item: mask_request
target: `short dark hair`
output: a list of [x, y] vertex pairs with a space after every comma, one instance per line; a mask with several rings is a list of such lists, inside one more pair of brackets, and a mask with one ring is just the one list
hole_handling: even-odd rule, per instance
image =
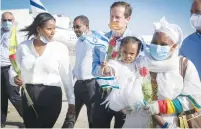
[[119, 6], [125, 7], [125, 11], [124, 14], [125, 18], [127, 18], [132, 15], [132, 9], [131, 5], [123, 1], [117, 1], [119, 2], [115, 2], [111, 5], [110, 10], [111, 12], [112, 8]]
[[89, 20], [86, 16], [82, 15], [78, 16], [74, 19], [74, 22], [79, 19], [81, 20], [83, 24], [88, 26], [89, 28]]
[[28, 39], [33, 35], [38, 35], [37, 28], [38, 26], [42, 28], [43, 28], [46, 22], [50, 20], [52, 20], [56, 21], [56, 20], [51, 14], [47, 13], [42, 13], [38, 14], [32, 23], [32, 24], [25, 28], [19, 31], [28, 31], [28, 34], [25, 36], [29, 36], [26, 38]]
[[137, 51], [139, 54], [140, 50], [142, 51], [143, 50], [143, 46], [141, 40], [140, 40], [137, 38], [133, 36], [128, 36], [124, 38], [121, 40], [120, 48], [121, 48], [125, 45], [129, 43], [137, 44], [136, 43], [138, 44], [138, 51]]
[[13, 16], [14, 19], [14, 15], [10, 12], [6, 11], [7, 12], [3, 12], [1, 16], [1, 20], [6, 13], [7, 13]]

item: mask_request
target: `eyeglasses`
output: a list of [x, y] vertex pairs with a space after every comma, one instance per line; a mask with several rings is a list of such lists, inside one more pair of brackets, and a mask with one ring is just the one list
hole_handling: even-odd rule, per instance
[[73, 29], [77, 29], [81, 28], [82, 24], [81, 26], [77, 25], [73, 26]]
[[9, 21], [12, 22], [12, 19], [2, 19], [3, 22]]
[[83, 26], [89, 27], [87, 26], [89, 25], [83, 25], [85, 24], [81, 25], [76, 25], [71, 28], [75, 29], [79, 29]]

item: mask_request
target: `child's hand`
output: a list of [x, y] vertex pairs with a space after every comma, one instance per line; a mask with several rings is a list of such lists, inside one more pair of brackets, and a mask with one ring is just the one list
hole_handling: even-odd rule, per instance
[[104, 73], [109, 73], [110, 71], [110, 69], [107, 62], [105, 61], [103, 61], [101, 65], [101, 71]]

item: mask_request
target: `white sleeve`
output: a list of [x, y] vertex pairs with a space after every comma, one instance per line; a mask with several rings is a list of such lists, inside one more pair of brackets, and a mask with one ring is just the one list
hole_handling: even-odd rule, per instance
[[[17, 74], [14, 69], [12, 65], [11, 66], [9, 70], [9, 81], [11, 85], [16, 86], [17, 86], [14, 82], [14, 77], [18, 75]], [[21, 52], [22, 54], [22, 49], [20, 45], [19, 46], [16, 51], [16, 62], [18, 66], [19, 70], [20, 68], [20, 64], [22, 55]]]
[[[199, 78], [198, 73], [193, 63], [189, 60], [188, 61], [187, 67], [184, 79], [184, 88], [182, 92], [183, 95], [188, 95], [192, 96], [193, 100], [194, 98], [195, 100], [201, 107], [201, 83]], [[190, 101], [187, 97], [178, 97], [178, 98], [180, 101], [183, 107], [184, 111], [187, 110], [192, 109], [193, 107]]]
[[62, 82], [64, 86], [66, 94], [67, 99], [69, 104], [75, 104], [74, 90], [73, 85], [72, 71], [70, 66], [69, 59], [69, 55], [68, 48], [65, 46], [63, 44], [61, 50], [60, 48], [61, 53], [60, 62], [60, 70], [59, 70]]
[[18, 75], [17, 74], [14, 70], [12, 66], [11, 66], [9, 70], [9, 81], [11, 85], [16, 86], [17, 86], [14, 82], [14, 77]]

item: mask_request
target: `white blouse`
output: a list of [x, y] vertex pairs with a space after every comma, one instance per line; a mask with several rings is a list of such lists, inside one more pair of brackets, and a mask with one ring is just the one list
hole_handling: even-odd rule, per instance
[[[59, 42], [53, 41], [48, 43], [42, 55], [40, 57], [38, 54], [35, 49], [33, 44], [33, 40], [28, 40], [23, 42], [19, 45], [19, 46], [17, 50], [16, 57], [17, 63], [21, 71], [21, 76], [24, 84], [41, 84], [49, 86], [56, 86], [60, 87], [60, 86], [64, 85], [66, 93], [66, 94], [69, 104], [75, 104], [73, 84], [72, 73], [70, 66], [68, 48], [63, 44]], [[12, 67], [10, 70], [10, 82], [15, 85], [14, 82], [14, 78], [16, 75]]]

